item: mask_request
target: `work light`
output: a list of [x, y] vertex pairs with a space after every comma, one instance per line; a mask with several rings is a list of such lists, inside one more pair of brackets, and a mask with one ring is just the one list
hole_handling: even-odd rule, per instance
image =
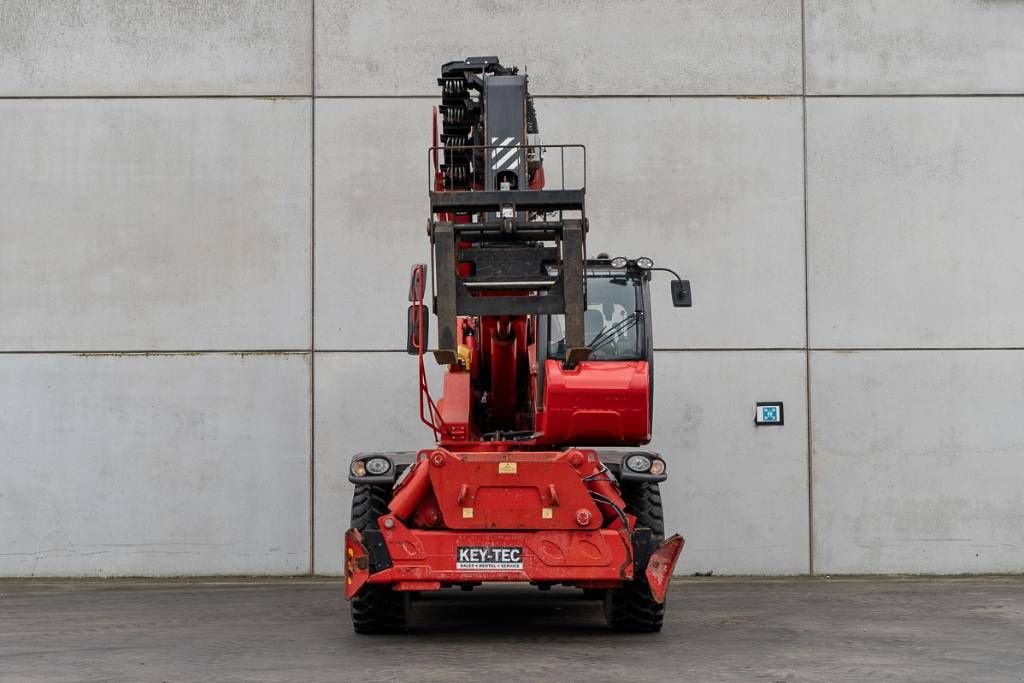
[[630, 456], [626, 460], [626, 466], [631, 470], [638, 473], [647, 473], [651, 468], [652, 463], [650, 458], [641, 454], [635, 454]]
[[373, 475], [382, 475], [386, 473], [390, 470], [391, 465], [390, 461], [385, 458], [375, 457], [366, 461], [366, 471]]

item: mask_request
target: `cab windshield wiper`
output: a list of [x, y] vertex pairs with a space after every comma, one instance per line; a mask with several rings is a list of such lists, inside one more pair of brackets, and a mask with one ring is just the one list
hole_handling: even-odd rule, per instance
[[623, 319], [611, 326], [605, 329], [591, 341], [588, 347], [594, 352], [612, 342], [615, 337], [628, 331], [635, 327], [638, 323], [642, 315], [642, 311], [635, 311], [633, 315]]

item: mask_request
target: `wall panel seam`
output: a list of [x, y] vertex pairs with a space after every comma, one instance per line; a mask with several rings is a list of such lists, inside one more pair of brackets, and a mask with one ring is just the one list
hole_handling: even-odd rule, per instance
[[[669, 353], [737, 353], [785, 351], [847, 353], [864, 353], [914, 351], [1024, 351], [1024, 346], [894, 346], [890, 347], [874, 346], [695, 346], [691, 347], [655, 347], [653, 351]], [[150, 353], [157, 355], [164, 353], [197, 353], [197, 351], [0, 351], [0, 355], [23, 353], [81, 353], [85, 354], [102, 353], [128, 354], [133, 353]], [[315, 353], [406, 353], [406, 349], [398, 348], [317, 348]], [[287, 351], [200, 351], [204, 353], [309, 353], [308, 349], [296, 349]]]
[[[795, 347], [705, 347], [677, 348], [673, 347], [655, 348], [655, 352], [761, 352], [768, 351], [773, 352], [777, 351], [784, 352], [803, 352], [807, 348], [803, 346]], [[331, 349], [317, 348], [315, 353], [332, 353], [336, 354], [349, 353], [394, 353], [407, 354], [406, 349], [369, 348], [365, 349]]]
[[309, 575], [314, 576], [316, 570], [315, 559], [316, 517], [315, 513], [316, 493], [315, 421], [316, 417], [315, 386], [315, 367], [316, 361], [315, 322], [316, 274], [315, 267], [316, 199], [316, 144], [316, 46], [315, 42], [316, 0], [310, 0], [310, 194], [310, 274], [309, 379], [310, 384], [309, 491]]
[[[555, 94], [533, 95], [537, 99], [817, 99], [904, 99], [1013, 98], [1024, 98], [1024, 92], [1000, 93], [979, 92], [975, 93], [854, 93], [836, 94], [734, 93], [697, 94], [693, 93], [657, 94], [636, 93], [632, 94]], [[126, 94], [108, 95], [0, 95], [0, 101], [102, 100], [193, 99], [197, 100], [210, 99], [214, 100], [237, 99], [309, 99], [313, 98], [342, 100], [347, 99], [386, 100], [393, 99], [413, 99], [436, 100], [437, 95], [415, 94], [383, 95], [379, 94], [313, 95], [298, 93], [255, 93], [251, 94], [169, 94], [135, 95]]]
[[156, 95], [85, 95], [51, 96], [38, 95], [28, 96], [6, 96], [0, 95], [0, 101], [45, 101], [74, 100], [161, 100], [242, 100], [246, 99], [267, 100], [305, 100], [310, 99], [311, 95], [299, 94], [257, 94], [235, 95], [209, 94], [158, 94]]
[[812, 409], [810, 379], [809, 301], [808, 197], [807, 138], [807, 59], [806, 36], [806, 11], [805, 0], [801, 0], [801, 62], [802, 160], [804, 281], [805, 327], [804, 351], [805, 359], [806, 450], [807, 466], [807, 522], [808, 574], [815, 575], [814, 554], [815, 550], [814, 533], [814, 501], [812, 447]]
[[910, 99], [930, 98], [940, 99], [947, 98], [1007, 98], [1024, 97], [1024, 92], [1018, 93], [998, 93], [978, 92], [976, 93], [848, 93], [826, 94], [809, 94], [805, 97], [812, 99]]
[[[671, 94], [651, 94], [637, 93], [635, 94], [547, 94], [543, 95], [533, 94], [534, 99], [645, 99], [786, 99], [797, 99], [802, 97], [799, 93], [792, 94], [778, 93], [736, 93], [690, 94], [685, 93]], [[418, 94], [399, 94], [395, 95], [373, 94], [348, 94], [346, 95], [315, 95], [319, 99], [339, 100], [352, 99], [379, 100], [410, 99], [437, 100], [438, 95]]]
[[99, 356], [105, 355], [126, 356], [213, 355], [307, 355], [311, 352], [307, 347], [296, 349], [122, 349], [58, 349], [36, 350], [0, 350], [0, 355], [64, 355]]

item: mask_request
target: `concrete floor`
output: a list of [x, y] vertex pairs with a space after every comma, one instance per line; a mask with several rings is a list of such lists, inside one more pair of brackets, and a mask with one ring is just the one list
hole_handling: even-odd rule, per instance
[[499, 586], [470, 593], [451, 591], [427, 596], [414, 605], [414, 631], [406, 636], [372, 637], [354, 635], [338, 583], [324, 580], [176, 582], [136, 581], [0, 581], [0, 680], [29, 681], [91, 680], [384, 681], [518, 681], [753, 680], [786, 681], [897, 680], [1024, 681], [1024, 577], [916, 579], [676, 579], [664, 631], [655, 636], [621, 636], [606, 632], [599, 605], [567, 590], [543, 593], [527, 587]]

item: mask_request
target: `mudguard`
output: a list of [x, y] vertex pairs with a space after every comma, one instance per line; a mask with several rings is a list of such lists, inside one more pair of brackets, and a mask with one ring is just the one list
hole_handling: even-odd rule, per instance
[[651, 555], [645, 573], [653, 598], [660, 604], [664, 602], [675, 565], [685, 542], [684, 538], [678, 534], [674, 534], [659, 545]]

